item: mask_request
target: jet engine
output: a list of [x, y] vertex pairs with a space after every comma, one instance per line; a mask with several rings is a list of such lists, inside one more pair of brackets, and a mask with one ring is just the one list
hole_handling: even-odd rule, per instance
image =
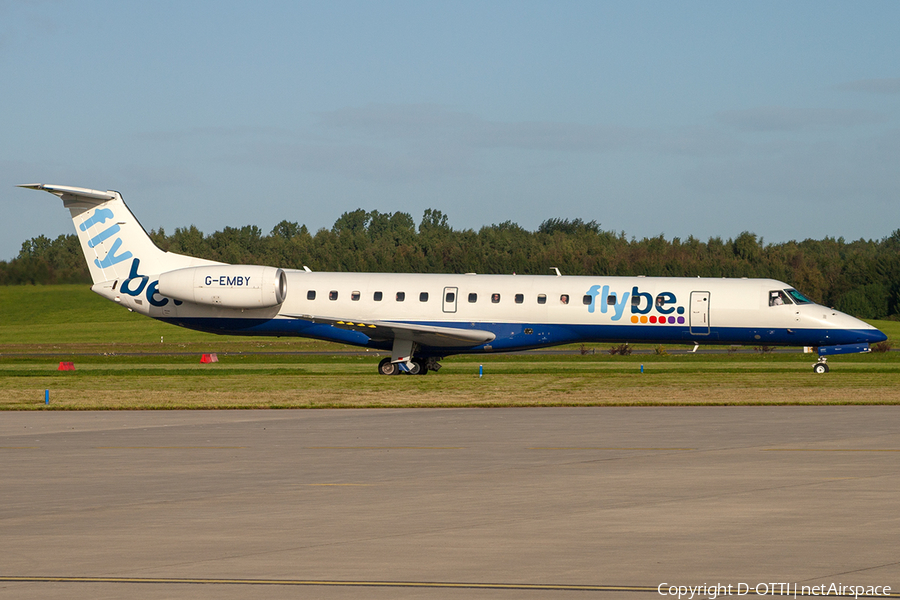
[[242, 309], [268, 308], [282, 304], [285, 300], [287, 292], [287, 276], [281, 268], [258, 266], [224, 265], [220, 266], [205, 266], [179, 269], [160, 274], [157, 289], [161, 295], [184, 301], [205, 305]]

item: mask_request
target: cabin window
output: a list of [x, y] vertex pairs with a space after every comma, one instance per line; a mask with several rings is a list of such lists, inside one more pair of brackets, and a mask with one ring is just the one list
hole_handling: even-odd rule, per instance
[[662, 292], [655, 298], [655, 306], [657, 311], [666, 315], [673, 313], [675, 310], [675, 306], [676, 298], [674, 294], [670, 292]]
[[307, 293], [307, 300], [315, 300], [316, 296], [316, 291], [314, 290], [309, 290]]
[[378, 302], [382, 301], [383, 297], [383, 293], [380, 291], [375, 291], [374, 294], [373, 299]]
[[355, 291], [351, 292], [351, 300], [354, 301], [359, 301], [360, 299], [360, 292], [358, 291]]
[[329, 300], [330, 300], [334, 301], [338, 299], [338, 291], [333, 290], [329, 292]]
[[539, 294], [537, 297], [537, 303], [540, 304], [546, 304], [547, 298], [545, 294]]
[[469, 303], [473, 303], [477, 302], [477, 293], [469, 293], [468, 296], [468, 301]]
[[594, 297], [591, 295], [584, 295], [583, 298], [583, 304], [586, 305], [591, 305]]
[[500, 301], [500, 294], [498, 293], [493, 293], [491, 297], [491, 302], [494, 303], [499, 303]]
[[564, 294], [560, 296], [560, 303], [566, 305], [569, 303], [569, 296], [568, 294]]
[[518, 304], [522, 304], [524, 301], [524, 295], [522, 294], [516, 294], [515, 297], [515, 303]]
[[400, 291], [396, 293], [396, 301], [399, 302], [403, 302], [405, 299], [405, 292]]
[[641, 298], [639, 295], [635, 294], [636, 295], [632, 295], [631, 301], [631, 305], [635, 307], [639, 306], [641, 303]]
[[533, 334], [533, 328], [525, 328], [524, 330], [524, 334], [529, 335]]
[[793, 304], [793, 302], [790, 298], [784, 291], [780, 290], [774, 290], [769, 292], [769, 306], [778, 306], [788, 304]]
[[420, 292], [419, 298], [420, 302], [427, 302], [429, 296], [428, 292]]
[[616, 296], [613, 292], [607, 296], [607, 300], [606, 301], [608, 306], [614, 306], [616, 303]]
[[446, 303], [451, 303], [455, 302], [455, 293], [453, 292], [447, 292], [445, 298]]

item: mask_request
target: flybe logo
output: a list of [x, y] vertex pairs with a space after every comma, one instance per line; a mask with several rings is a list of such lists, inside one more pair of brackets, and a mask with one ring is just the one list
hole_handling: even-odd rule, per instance
[[592, 298], [587, 310], [591, 313], [596, 313], [598, 305], [601, 314], [611, 314], [610, 318], [614, 321], [620, 321], [625, 313], [626, 307], [630, 306], [631, 323], [674, 324], [685, 324], [684, 306], [679, 305], [677, 297], [674, 293], [666, 291], [658, 293], [655, 299], [649, 292], [642, 292], [638, 286], [634, 286], [631, 291], [620, 292], [612, 291], [609, 285], [594, 285], [585, 293]]
[[[133, 257], [129, 250], [117, 255], [122, 245], [122, 241], [120, 237], [115, 237], [111, 247], [103, 259], [95, 258], [94, 262], [97, 267], [103, 269]], [[94, 211], [93, 215], [80, 224], [79, 228], [83, 232], [87, 232], [87, 230], [96, 225], [102, 225], [114, 218], [114, 213], [109, 208], [99, 208]], [[118, 235], [120, 229], [119, 223], [114, 223], [97, 234], [88, 240], [88, 247], [95, 248], [100, 245], [108, 239]]]
[[[151, 305], [158, 307], [166, 306], [170, 299], [162, 296], [158, 292], [158, 280], [150, 282], [150, 276], [139, 274], [140, 260], [136, 258], [132, 261], [129, 277], [120, 283], [119, 289], [122, 294], [134, 297], [138, 297], [143, 294]], [[173, 298], [175, 305], [181, 305], [183, 302]]]

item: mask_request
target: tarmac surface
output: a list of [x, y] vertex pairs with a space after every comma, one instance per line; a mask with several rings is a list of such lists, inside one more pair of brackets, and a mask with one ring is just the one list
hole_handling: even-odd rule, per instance
[[217, 598], [660, 598], [670, 586], [731, 585], [733, 590], [792, 591], [792, 586], [890, 586], [896, 598], [900, 583], [900, 406], [571, 408], [100, 412], [0, 412], [0, 598]]

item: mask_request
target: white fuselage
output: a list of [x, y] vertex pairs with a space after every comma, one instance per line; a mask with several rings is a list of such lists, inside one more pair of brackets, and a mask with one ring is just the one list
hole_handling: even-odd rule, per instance
[[[46, 191], [60, 197], [69, 210], [94, 283], [92, 290], [134, 311], [178, 325], [223, 334], [309, 337], [392, 351], [389, 362], [424, 372], [437, 369], [434, 359], [454, 353], [508, 351], [590, 341], [818, 346], [820, 354], [867, 351], [869, 343], [885, 340], [887, 336], [862, 321], [812, 302], [787, 284], [771, 279], [741, 279], [441, 274], [330, 273], [259, 266], [229, 265], [163, 251], [155, 246], [117, 192], [56, 185], [26, 184], [26, 188]], [[388, 375], [391, 365], [381, 364], [378, 370]]]
[[[514, 350], [582, 341], [793, 345], [797, 346], [859, 343], [876, 339], [881, 335], [876, 328], [847, 315], [810, 302], [798, 304], [785, 293], [791, 286], [773, 279], [736, 279], [576, 276], [331, 273], [287, 270], [288, 291], [283, 305], [265, 309], [242, 310], [171, 302], [159, 307], [142, 298], [107, 291], [106, 295], [141, 313], [193, 328], [222, 332], [269, 335], [304, 335], [359, 345], [381, 347], [336, 327], [333, 336], [323, 332], [321, 326], [307, 332], [303, 322], [392, 322], [491, 331], [497, 339], [485, 344], [454, 344], [454, 351], [433, 351], [440, 354], [464, 351]], [[782, 304], [770, 303], [774, 291], [788, 300]]]

